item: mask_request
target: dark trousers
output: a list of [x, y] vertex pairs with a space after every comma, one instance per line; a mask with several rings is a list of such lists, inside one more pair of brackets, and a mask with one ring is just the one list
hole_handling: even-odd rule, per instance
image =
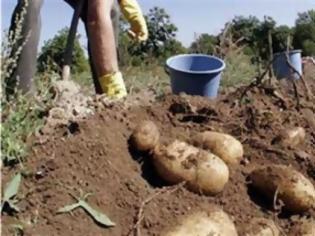
[[[32, 91], [34, 87], [33, 80], [36, 71], [38, 46], [40, 36], [41, 22], [40, 15], [40, 11], [42, 6], [43, 0], [18, 0], [17, 5], [13, 13], [11, 21], [10, 30], [11, 32], [15, 32], [17, 27], [15, 20], [21, 13], [22, 9], [26, 8], [26, 12], [22, 25], [21, 37], [20, 38], [13, 47], [12, 54], [15, 55], [19, 47], [20, 47], [25, 43], [22, 49], [21, 53], [18, 58], [17, 65], [11, 76], [7, 82], [7, 93], [12, 94], [16, 86], [24, 92], [24, 93]], [[26, 7], [26, 2], [29, 4]]]
[[[16, 28], [15, 19], [18, 13], [20, 14], [25, 6], [25, 2], [29, 2], [26, 8], [26, 13], [22, 27], [22, 36], [18, 46], [19, 46], [26, 41], [26, 44], [24, 45], [18, 60], [17, 65], [8, 84], [8, 92], [12, 92], [18, 81], [18, 89], [21, 89], [25, 93], [33, 91], [34, 85], [33, 81], [36, 71], [38, 47], [41, 25], [40, 11], [44, 0], [19, 0], [12, 16], [10, 31], [14, 31]], [[116, 3], [112, 10], [112, 14], [111, 15], [116, 38], [116, 45], [118, 45], [119, 23], [119, 10]], [[91, 65], [92, 76], [96, 93], [102, 93], [102, 90], [95, 72], [94, 66], [92, 60], [90, 48], [90, 42], [88, 39], [88, 48], [90, 67]], [[84, 22], [86, 31], [88, 37], [87, 23], [86, 25], [87, 5], [87, 0], [86, 0], [81, 16], [82, 21]], [[75, 8], [77, 0], [65, 0], [69, 5]]]

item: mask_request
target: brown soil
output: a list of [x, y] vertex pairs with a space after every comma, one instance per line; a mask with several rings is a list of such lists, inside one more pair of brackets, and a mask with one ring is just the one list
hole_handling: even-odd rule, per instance
[[[220, 206], [233, 218], [240, 235], [243, 235], [244, 228], [253, 217], [262, 217], [272, 219], [281, 227], [284, 234], [289, 231], [292, 222], [301, 216], [291, 216], [285, 212], [275, 212], [272, 208], [273, 204], [252, 190], [248, 184], [248, 174], [255, 167], [273, 163], [290, 165], [300, 171], [315, 184], [315, 109], [314, 98], [310, 101], [306, 101], [305, 96], [300, 97], [301, 108], [297, 111], [291, 89], [279, 89], [286, 101], [271, 95], [272, 89], [263, 87], [251, 90], [241, 102], [239, 97], [244, 88], [223, 95], [215, 102], [201, 97], [179, 96], [167, 96], [149, 105], [128, 105], [119, 103], [96, 107], [98, 111], [94, 116], [70, 125], [57, 128], [54, 133], [43, 143], [37, 142], [32, 148], [32, 152], [27, 160], [22, 186], [19, 196], [20, 200], [18, 204], [21, 210], [15, 217], [4, 215], [2, 219], [5, 225], [3, 233], [9, 235], [9, 224], [19, 221], [24, 224], [24, 235], [108, 235], [112, 236], [137, 235], [136, 224], [141, 206], [143, 210], [143, 219], [138, 228], [142, 235], [159, 235], [163, 231], [174, 226], [182, 217], [198, 209], [210, 209], [212, 205]], [[159, 128], [164, 142], [176, 139], [187, 141], [197, 131], [213, 130], [228, 133], [239, 139], [244, 144], [245, 158], [239, 167], [231, 169], [230, 180], [222, 193], [212, 197], [195, 194], [180, 186], [167, 186], [156, 174], [148, 154], [136, 152], [129, 147], [128, 142], [132, 130], [140, 121], [147, 119], [153, 121]], [[94, 194], [86, 200], [90, 205], [106, 214], [116, 223], [116, 227], [106, 228], [98, 225], [81, 209], [74, 210], [72, 214], [56, 214], [59, 208], [75, 202], [71, 195], [80, 196], [80, 192]], [[295, 148], [281, 146], [272, 142], [282, 129], [289, 129], [296, 126], [303, 126], [307, 133], [305, 142]], [[5, 183], [15, 170], [3, 169]], [[311, 210], [302, 215], [308, 217], [315, 217], [315, 211]], [[315, 95], [315, 81], [308, 80], [310, 87]], [[299, 85], [301, 96], [304, 88]]]

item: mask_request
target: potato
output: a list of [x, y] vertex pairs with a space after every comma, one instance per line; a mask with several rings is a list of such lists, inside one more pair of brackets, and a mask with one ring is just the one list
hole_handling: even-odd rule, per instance
[[280, 136], [276, 137], [276, 143], [280, 143], [283, 145], [291, 147], [295, 147], [304, 142], [306, 134], [305, 129], [301, 127], [297, 127], [289, 130], [282, 130], [279, 135]]
[[238, 164], [241, 160], [243, 156], [244, 153], [242, 144], [236, 139], [230, 135], [222, 133], [215, 132], [209, 131], [205, 131], [207, 132], [199, 133], [193, 137], [193, 144], [201, 148], [207, 149], [209, 150], [214, 154], [221, 158], [225, 163], [229, 165], [233, 165]]
[[226, 213], [219, 209], [215, 209], [215, 210], [207, 212], [201, 211], [190, 215], [185, 218], [180, 224], [180, 225], [173, 230], [161, 235], [166, 236], [207, 236], [211, 235], [216, 236], [237, 236], [237, 232], [234, 224], [230, 218]]
[[292, 227], [290, 231], [289, 236], [297, 236], [295, 235], [302, 236], [314, 236], [315, 234], [315, 220], [313, 219], [304, 219], [300, 221], [295, 223], [293, 227]]
[[146, 151], [153, 150], [155, 146], [159, 143], [160, 135], [158, 128], [152, 121], [144, 121], [140, 123], [139, 123], [132, 133], [131, 140], [132, 145], [139, 151]]
[[280, 232], [278, 228], [272, 220], [263, 218], [253, 218], [249, 223], [245, 231], [245, 236], [279, 236], [280, 234]]
[[289, 211], [298, 213], [303, 212], [314, 206], [315, 202], [315, 191], [314, 187], [310, 181], [304, 176], [300, 173], [291, 167], [282, 165], [269, 165], [269, 166], [260, 168], [253, 171], [250, 175], [251, 180], [254, 187], [259, 191], [268, 197], [272, 200], [277, 192], [277, 198], [281, 200], [284, 204], [284, 208]]
[[206, 151], [200, 149], [181, 141], [176, 140], [167, 146], [159, 145], [154, 151], [153, 162], [158, 173], [162, 178], [170, 183], [176, 184], [187, 180], [187, 186], [191, 191], [212, 195], [221, 192], [228, 181], [229, 175], [229, 170], [225, 163], [218, 157]]

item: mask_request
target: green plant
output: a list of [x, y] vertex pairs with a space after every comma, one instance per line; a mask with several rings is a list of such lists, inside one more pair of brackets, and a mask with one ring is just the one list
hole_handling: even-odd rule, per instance
[[275, 28], [273, 34], [272, 34], [273, 52], [278, 52], [285, 51], [287, 48], [287, 39], [288, 37], [292, 38], [293, 36], [293, 29], [285, 25], [282, 25]]
[[281, 51], [286, 49], [286, 41], [287, 37], [293, 35], [293, 29], [287, 26], [283, 25], [277, 27], [275, 20], [271, 17], [265, 16], [263, 22], [254, 16], [245, 17], [241, 16], [237, 16], [232, 20], [230, 32], [232, 33], [234, 41], [243, 38], [241, 45], [246, 45], [246, 49], [245, 53], [253, 57], [258, 57], [264, 60], [269, 60], [270, 55], [268, 34], [270, 33], [271, 35], [273, 50], [275, 52]]
[[9, 225], [9, 226], [13, 232], [12, 232], [14, 236], [23, 236], [24, 234], [24, 226], [21, 224], [13, 224]]
[[165, 87], [169, 86], [170, 81], [168, 75], [164, 72], [164, 67], [153, 61], [151, 65], [143, 65], [137, 67], [133, 66], [123, 68], [124, 77], [129, 94], [133, 94], [138, 92], [141, 90], [146, 90], [151, 89], [155, 91], [158, 95], [164, 92]]
[[1, 102], [2, 110], [1, 140], [2, 161], [6, 164], [10, 164], [22, 161], [26, 156], [28, 152], [28, 145], [27, 143], [31, 135], [42, 126], [44, 122], [42, 118], [49, 108], [51, 102], [52, 94], [50, 91], [51, 85], [51, 81], [55, 77], [45, 74], [36, 79], [37, 83], [37, 91], [34, 96], [24, 95], [19, 91], [14, 92], [15, 99], [7, 100], [2, 96]]
[[60, 77], [49, 69], [43, 73], [35, 78], [34, 77], [37, 87], [33, 94], [22, 94], [21, 91], [17, 90], [16, 81], [12, 81], [12, 74], [17, 65], [21, 51], [27, 39], [22, 39], [22, 28], [25, 12], [26, 14], [27, 1], [25, 1], [25, 5], [21, 13], [16, 17], [15, 21], [16, 27], [14, 28], [14, 32], [10, 31], [3, 35], [1, 53], [1, 75], [2, 79], [1, 84], [1, 118], [2, 122], [0, 127], [1, 133], [1, 161], [7, 164], [21, 163], [28, 151], [28, 143], [29, 138], [34, 132], [40, 128], [43, 123], [42, 116], [48, 111], [53, 94], [51, 92], [51, 83]]
[[7, 205], [11, 211], [12, 210], [13, 210], [17, 212], [19, 211], [19, 208], [15, 205], [17, 201], [15, 198], [18, 192], [22, 177], [20, 173], [19, 173], [13, 177], [11, 181], [7, 184], [6, 188], [5, 188], [1, 204], [1, 212], [3, 211], [5, 206]]
[[[28, 151], [28, 147], [27, 143], [31, 135], [42, 126], [43, 122], [42, 116], [47, 112], [51, 102], [52, 94], [50, 91], [52, 81], [55, 80], [57, 75], [47, 71], [46, 73], [42, 74], [35, 79], [37, 86], [37, 90], [32, 96], [28, 94], [23, 94], [19, 91], [15, 89], [9, 99], [2, 94], [1, 99], [1, 115], [2, 121], [0, 129], [1, 131], [1, 148], [2, 154], [1, 158], [4, 164], [11, 164], [19, 162], [21, 163]], [[6, 83], [2, 82], [2, 91], [6, 90]], [[6, 71], [2, 71], [2, 73], [9, 73]]]
[[201, 34], [191, 45], [189, 51], [192, 53], [199, 53], [208, 54], [212, 54], [215, 52], [215, 48], [218, 44], [218, 38], [215, 36], [207, 34]]
[[265, 15], [264, 19], [254, 31], [254, 37], [255, 41], [254, 46], [255, 48], [256, 46], [259, 57], [265, 61], [268, 61], [270, 58], [269, 42], [268, 35], [271, 34], [271, 38], [273, 35], [275, 30], [276, 24], [275, 20], [271, 17]]
[[66, 206], [59, 209], [58, 209], [57, 213], [70, 213], [77, 208], [83, 208], [93, 219], [95, 221], [100, 224], [104, 226], [109, 227], [115, 226], [115, 223], [110, 220], [106, 215], [92, 208], [85, 200], [85, 199], [92, 194], [89, 194], [89, 193], [79, 198], [73, 196], [77, 201], [76, 203], [69, 205]]
[[71, 75], [71, 79], [72, 79], [77, 83], [78, 83], [83, 90], [88, 93], [94, 93], [94, 87], [92, 75], [90, 70], [80, 73], [76, 73]]
[[[60, 72], [63, 65], [64, 51], [66, 45], [68, 34], [69, 28], [64, 28], [57, 33], [53, 38], [45, 42], [44, 46], [42, 47], [41, 52], [38, 59], [38, 72], [45, 72], [47, 69], [47, 65], [53, 65], [51, 69], [56, 72]], [[72, 73], [80, 73], [89, 70], [89, 65], [83, 49], [79, 41], [79, 36], [77, 36], [75, 40], [74, 45], [71, 68]]]
[[293, 44], [295, 48], [302, 49], [303, 53], [303, 55], [308, 56], [314, 56], [315, 54], [315, 10], [311, 10], [303, 13], [300, 13], [296, 21], [295, 31], [294, 33]]
[[[216, 47], [216, 53], [218, 56], [222, 56], [226, 66], [223, 72], [222, 79], [221, 83], [222, 87], [226, 87], [239, 86], [252, 80], [256, 74], [256, 65], [252, 62], [254, 57], [249, 55], [245, 53], [247, 46], [243, 44], [239, 45], [241, 41], [239, 40], [234, 40], [232, 33], [225, 35], [223, 33], [220, 39], [220, 47]], [[222, 31], [227, 33], [227, 29], [226, 29]]]
[[233, 40], [235, 41], [241, 38], [244, 38], [244, 43], [249, 44], [247, 45], [254, 46], [251, 44], [255, 41], [254, 36], [254, 31], [259, 27], [260, 23], [259, 19], [257, 17], [253, 16], [243, 17], [245, 16], [236, 16], [232, 21], [230, 30], [233, 36]]
[[183, 46], [176, 38], [177, 27], [172, 23], [170, 17], [164, 9], [157, 7], [153, 7], [155, 8], [150, 9], [149, 13], [145, 16], [148, 27], [149, 37], [147, 41], [138, 44], [129, 39], [125, 32], [127, 27], [125, 22], [121, 21], [120, 27], [119, 44], [120, 64], [122, 67], [127, 66], [139, 66], [145, 64], [151, 64], [155, 62], [163, 63], [165, 59], [172, 55], [186, 52], [186, 50]]
[[4, 96], [1, 96], [1, 105], [2, 111], [1, 115], [2, 121], [0, 129], [1, 129], [1, 141], [2, 161], [7, 165], [17, 163], [17, 162], [22, 163], [28, 152], [28, 143], [29, 139], [35, 132], [41, 128], [44, 122], [42, 118], [47, 112], [51, 106], [53, 94], [51, 93], [52, 83], [60, 77], [60, 76], [50, 71], [48, 71], [39, 75], [35, 78], [36, 90], [32, 96], [28, 94], [22, 94], [21, 91], [15, 90], [13, 95], [14, 99], [8, 99]]
[[2, 38], [1, 51], [1, 93], [2, 97], [4, 92], [7, 98], [13, 93], [18, 82], [14, 76], [12, 76], [16, 68], [18, 61], [19, 57], [26, 42], [28, 37], [24, 38], [22, 33], [23, 27], [22, 27], [26, 12], [27, 7], [28, 5], [28, 1], [24, 1], [24, 5], [19, 15], [18, 13], [15, 18], [13, 23], [17, 26], [13, 30], [5, 32]]
[[251, 63], [251, 58], [242, 51], [239, 52], [233, 51], [227, 54], [225, 58], [226, 67], [223, 73], [222, 84], [223, 87], [229, 87], [234, 86], [236, 87], [249, 82], [253, 79], [256, 74], [256, 67], [255, 65]]

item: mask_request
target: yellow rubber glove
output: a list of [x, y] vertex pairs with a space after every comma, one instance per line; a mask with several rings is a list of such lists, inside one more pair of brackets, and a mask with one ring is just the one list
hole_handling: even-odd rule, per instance
[[129, 31], [129, 35], [134, 39], [140, 42], [142, 41], [146, 41], [148, 37], [148, 32], [147, 25], [143, 16], [141, 9], [136, 0], [119, 0], [120, 7], [123, 14], [131, 26], [131, 30]]
[[127, 91], [124, 82], [121, 72], [113, 72], [115, 73], [108, 74], [100, 77], [99, 80], [101, 86], [103, 91], [108, 97], [113, 98], [119, 99], [124, 97], [127, 96]]

